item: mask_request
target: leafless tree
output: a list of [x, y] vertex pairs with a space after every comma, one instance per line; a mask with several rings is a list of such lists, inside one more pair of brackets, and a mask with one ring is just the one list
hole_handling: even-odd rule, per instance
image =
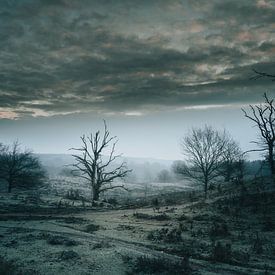
[[241, 164], [245, 163], [244, 162], [244, 157], [243, 153], [240, 148], [239, 144], [231, 137], [227, 133], [225, 136], [226, 140], [225, 145], [223, 151], [222, 160], [220, 169], [221, 173], [224, 177], [225, 182], [229, 182], [233, 177], [243, 177], [239, 174], [243, 174], [243, 170]]
[[274, 99], [269, 99], [266, 93], [264, 93], [264, 100], [265, 100], [263, 104], [254, 105], [250, 105], [251, 115], [246, 110], [242, 109], [245, 116], [246, 117], [255, 123], [256, 128], [257, 127], [260, 134], [260, 140], [251, 142], [254, 143], [260, 148], [258, 149], [253, 149], [246, 152], [258, 151], [267, 152], [267, 157], [271, 172], [274, 177], [275, 173], [274, 153], [275, 137], [275, 112]]
[[168, 170], [167, 169], [163, 169], [157, 174], [157, 178], [156, 178], [158, 182], [162, 183], [166, 183], [171, 182], [171, 176]]
[[20, 144], [16, 141], [10, 146], [2, 146], [0, 154], [0, 178], [7, 182], [8, 186], [8, 192], [12, 192], [12, 188], [21, 186], [28, 187], [41, 183], [45, 178], [45, 172], [40, 163], [38, 159], [33, 155], [31, 151], [27, 150], [23, 151], [20, 148]]
[[[117, 179], [121, 179], [126, 177], [126, 175], [132, 170], [128, 170], [124, 161], [118, 165], [116, 163], [118, 159], [121, 155], [115, 155], [115, 148], [118, 140], [115, 136], [111, 137], [109, 132], [107, 128], [106, 122], [104, 120], [104, 130], [103, 134], [99, 131], [87, 137], [84, 134], [81, 138], [82, 144], [82, 148], [71, 148], [77, 151], [81, 154], [75, 154], [71, 155], [75, 158], [76, 162], [77, 163], [73, 164], [75, 171], [79, 171], [80, 173], [79, 177], [85, 179], [90, 185], [92, 193], [92, 200], [96, 202], [99, 198], [100, 193], [111, 189], [118, 188], [125, 188], [123, 184], [111, 184]], [[104, 160], [103, 153], [110, 147], [110, 151], [106, 160]]]
[[181, 168], [181, 173], [186, 176], [203, 184], [205, 197], [207, 197], [208, 188], [210, 183], [216, 178], [221, 175], [219, 170], [222, 160], [225, 147], [227, 141], [225, 132], [221, 133], [209, 126], [206, 126], [202, 129], [194, 129], [183, 139], [181, 144], [183, 153], [187, 158], [187, 164], [185, 163]]

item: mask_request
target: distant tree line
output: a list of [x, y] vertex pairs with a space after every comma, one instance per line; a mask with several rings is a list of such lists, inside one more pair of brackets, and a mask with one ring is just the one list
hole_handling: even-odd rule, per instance
[[249, 152], [256, 151], [264, 152], [267, 161], [269, 165], [272, 176], [275, 176], [275, 158], [274, 154], [275, 136], [275, 112], [274, 99], [269, 99], [266, 93], [264, 95], [264, 104], [250, 105], [250, 113], [242, 108], [242, 110], [246, 118], [250, 119], [255, 125], [260, 137], [258, 141], [252, 141], [258, 148], [253, 149], [246, 152], [242, 152], [238, 144], [226, 131], [220, 132], [207, 125], [203, 128], [194, 128], [183, 138], [181, 143], [182, 153], [185, 157], [186, 161], [178, 161], [174, 163], [173, 168], [175, 172], [195, 181], [203, 185], [206, 198], [210, 183], [214, 183], [216, 179], [222, 179], [227, 182], [234, 178], [238, 182], [242, 182], [244, 175], [245, 154]]
[[[242, 152], [239, 145], [230, 135], [226, 130], [219, 131], [206, 124], [203, 128], [192, 128], [187, 135], [182, 138], [181, 145], [182, 153], [185, 157], [185, 161], [177, 161], [173, 163], [172, 171], [202, 185], [204, 189], [205, 198], [210, 186], [218, 180], [222, 180], [227, 183], [233, 179], [238, 182], [242, 182], [244, 175], [245, 154], [252, 151], [259, 151], [263, 152], [273, 177], [275, 174], [275, 158], [274, 154], [275, 134], [275, 112], [274, 99], [271, 99], [264, 93], [264, 102], [261, 104], [250, 105], [249, 111], [242, 109], [244, 116], [254, 123], [258, 132], [260, 137], [258, 141], [252, 141], [257, 147], [246, 152]], [[82, 135], [81, 140], [82, 146], [74, 149], [76, 153], [72, 155], [75, 160], [72, 171], [74, 175], [83, 179], [88, 182], [91, 189], [91, 196], [93, 201], [98, 200], [101, 193], [116, 188], [125, 188], [122, 180], [128, 176], [131, 170], [127, 168], [126, 163], [120, 160], [121, 155], [115, 154], [116, 145], [118, 140], [115, 136], [111, 136], [104, 120], [104, 128], [103, 132], [97, 131], [88, 136]], [[0, 143], [0, 181], [7, 183], [7, 192], [11, 192], [13, 188], [22, 187], [28, 188], [33, 186], [40, 185], [45, 179], [45, 171], [37, 157], [29, 150], [23, 150], [18, 142], [15, 142], [11, 145], [5, 145]], [[173, 174], [169, 171], [165, 169], [158, 173], [156, 180], [160, 182], [168, 182], [173, 180]], [[260, 75], [261, 78], [266, 75]], [[66, 173], [70, 172], [66, 169]]]

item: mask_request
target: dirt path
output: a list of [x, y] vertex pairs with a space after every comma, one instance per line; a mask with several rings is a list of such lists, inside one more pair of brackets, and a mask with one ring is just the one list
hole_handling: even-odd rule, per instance
[[[87, 247], [90, 247], [98, 243], [107, 242], [112, 247], [116, 247], [113, 252], [109, 251], [111, 260], [115, 251], [116, 255], [116, 261], [124, 255], [135, 255], [133, 256], [149, 255], [152, 257], [161, 258], [163, 257], [172, 261], [182, 261], [181, 257], [156, 250], [153, 245], [136, 239], [132, 241], [119, 238], [103, 235], [98, 232], [92, 234], [78, 230], [67, 224], [59, 224], [58, 221], [72, 216], [69, 215], [59, 215], [55, 216], [49, 215], [20, 215], [4, 216], [10, 221], [0, 221], [0, 225], [1, 231], [6, 230], [20, 231], [25, 230], [34, 234], [34, 232], [56, 234], [79, 240]], [[195, 259], [190, 259], [190, 263], [193, 270], [197, 270], [197, 274], [260, 274], [262, 270], [238, 267], [225, 264], [217, 265], [214, 267], [207, 261]], [[125, 210], [121, 211], [110, 211], [99, 213], [90, 212], [85, 214], [84, 216], [96, 221], [102, 221], [112, 217], [112, 222], [117, 219], [122, 223], [124, 222], [120, 219], [121, 215], [125, 215]], [[117, 273], [108, 273], [108, 264], [109, 260], [108, 255], [101, 259], [102, 263], [99, 270], [94, 270], [88, 274], [124, 274], [123, 269], [118, 269]], [[132, 211], [126, 211], [129, 215]], [[13, 221], [20, 218], [20, 221]], [[142, 224], [139, 221], [136, 225]], [[41, 273], [44, 274], [52, 274], [50, 273]], [[78, 215], [81, 217], [84, 215]], [[68, 272], [64, 272], [65, 275]]]

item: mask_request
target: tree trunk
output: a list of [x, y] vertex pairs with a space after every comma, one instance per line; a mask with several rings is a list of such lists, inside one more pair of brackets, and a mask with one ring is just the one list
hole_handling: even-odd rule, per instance
[[275, 170], [274, 159], [273, 144], [269, 144], [269, 162], [272, 176], [274, 176], [275, 174]]
[[206, 200], [207, 198], [208, 184], [208, 179], [209, 178], [205, 177], [204, 184], [204, 196]]
[[13, 182], [11, 175], [10, 177], [9, 175], [7, 180], [8, 184], [8, 193], [11, 193]]
[[226, 171], [226, 173], [224, 181], [227, 183], [229, 182], [231, 177], [231, 173], [228, 171]]
[[99, 193], [100, 193], [98, 188], [95, 186], [93, 186], [92, 189], [92, 201], [98, 201], [99, 197]]
[[11, 193], [12, 186], [11, 182], [8, 182], [8, 193]]

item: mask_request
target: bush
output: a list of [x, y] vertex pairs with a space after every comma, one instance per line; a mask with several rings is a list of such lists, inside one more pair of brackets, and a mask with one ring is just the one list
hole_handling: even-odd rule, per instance
[[182, 214], [178, 217], [177, 218], [178, 221], [182, 221], [189, 220], [189, 218], [184, 214]]
[[79, 200], [81, 197], [78, 189], [72, 189], [72, 188], [68, 190], [65, 196], [66, 199], [75, 200]]
[[133, 265], [132, 270], [134, 274], [141, 272], [147, 274], [158, 274], [162, 273], [175, 274], [189, 274], [190, 272], [189, 258], [185, 257], [182, 261], [174, 261], [174, 262], [169, 259], [163, 258], [153, 258], [145, 256], [141, 256], [137, 258], [136, 258]]
[[138, 213], [138, 212], [133, 214], [134, 217], [139, 219], [156, 220], [161, 221], [170, 220], [170, 218], [167, 214], [163, 213], [158, 215], [151, 215], [143, 213]]
[[74, 251], [71, 250], [67, 251], [62, 251], [59, 258], [61, 259], [59, 260], [69, 260], [74, 259], [78, 259], [81, 257]]
[[67, 237], [56, 235], [51, 235], [47, 237], [47, 243], [51, 245], [61, 245], [72, 246], [80, 244], [76, 241], [72, 239], [67, 238]]
[[63, 221], [66, 223], [71, 224], [76, 224], [76, 223], [78, 224], [86, 222], [88, 220], [83, 219], [85, 218], [71, 216], [69, 217], [65, 217]]
[[13, 262], [5, 260], [4, 258], [0, 256], [0, 274], [7, 275], [18, 274], [18, 275], [22, 274], [23, 275], [23, 273], [19, 272], [18, 271], [17, 267]]
[[262, 230], [265, 231], [269, 231], [269, 232], [273, 231], [274, 227], [274, 224], [271, 217], [269, 216], [267, 217], [265, 217], [263, 222], [263, 226]]
[[263, 242], [259, 237], [258, 231], [256, 234], [256, 237], [253, 242], [252, 246], [252, 250], [257, 254], [262, 254], [263, 252]]
[[224, 245], [220, 242], [218, 242], [214, 244], [212, 252], [212, 257], [211, 257], [213, 261], [223, 262], [226, 263], [230, 263], [232, 260], [232, 253], [231, 244], [228, 243]]
[[93, 247], [93, 249], [96, 249], [109, 248], [114, 246], [108, 242], [109, 241], [104, 240], [100, 242], [95, 244]]
[[100, 226], [95, 224], [90, 224], [86, 226], [85, 231], [85, 232], [90, 233], [92, 233], [99, 230], [100, 228]]
[[116, 204], [117, 206], [118, 202], [116, 198], [110, 198], [108, 199], [104, 199], [103, 202], [105, 202], [115, 206]]
[[212, 227], [210, 229], [209, 235], [214, 238], [215, 237], [225, 237], [229, 235], [229, 232], [228, 227], [226, 223], [227, 222], [223, 222], [219, 223], [220, 222], [214, 222], [212, 225]]
[[182, 241], [181, 232], [179, 228], [174, 228], [169, 230], [168, 228], [164, 228], [160, 229], [154, 230], [150, 232], [149, 233], [147, 237], [149, 240], [156, 241], [162, 241], [170, 243], [175, 243], [181, 241]]

